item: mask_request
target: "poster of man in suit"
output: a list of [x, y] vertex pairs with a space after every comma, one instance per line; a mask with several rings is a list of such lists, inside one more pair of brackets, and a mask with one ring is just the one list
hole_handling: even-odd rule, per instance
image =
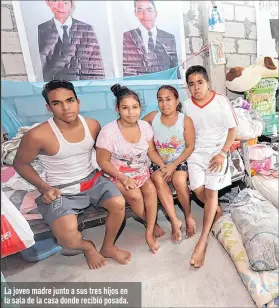
[[[157, 18], [160, 13], [157, 9], [156, 4], [158, 2], [150, 0], [151, 1], [135, 0], [134, 3], [134, 12], [135, 16], [138, 20], [138, 27], [134, 29], [124, 32], [123, 37], [123, 77], [141, 75], [158, 72], [170, 69], [178, 66], [182, 62], [178, 62], [178, 58], [175, 35], [159, 28], [156, 23]], [[177, 78], [180, 78], [180, 72], [178, 68], [177, 73]], [[172, 16], [171, 20], [175, 20]]]
[[102, 80], [114, 77], [114, 66], [112, 57], [110, 37], [110, 32], [108, 24], [107, 7], [107, 1], [45, 0], [31, 1], [18, 1], [19, 4], [13, 3], [18, 28], [29, 81], [49, 81], [54, 79], [77, 80]]
[[67, 1], [46, 0], [47, 4], [53, 15], [52, 19], [38, 25], [38, 42], [44, 81], [49, 81], [55, 79], [73, 80], [90, 79], [105, 79], [103, 61], [97, 36], [91, 25], [76, 19], [72, 17], [73, 0]]

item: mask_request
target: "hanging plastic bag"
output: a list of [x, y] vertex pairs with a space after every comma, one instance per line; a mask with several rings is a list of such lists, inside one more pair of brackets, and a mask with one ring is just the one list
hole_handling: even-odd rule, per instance
[[241, 108], [234, 108], [238, 121], [238, 126], [237, 139], [249, 139], [256, 138], [262, 135], [262, 134], [265, 124], [264, 122], [258, 113], [254, 110], [248, 110]]
[[1, 189], [1, 257], [5, 257], [9, 255], [14, 254], [25, 249], [29, 248], [35, 244], [34, 235], [28, 223], [22, 215], [17, 209], [11, 202]]

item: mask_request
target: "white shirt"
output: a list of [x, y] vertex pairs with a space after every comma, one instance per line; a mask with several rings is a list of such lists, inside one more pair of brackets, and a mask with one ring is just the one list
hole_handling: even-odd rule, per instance
[[68, 26], [67, 31], [69, 37], [69, 32], [72, 25], [72, 18], [70, 15], [67, 20], [66, 20], [64, 24], [62, 24], [57, 20], [54, 18], [54, 20], [58, 33], [60, 37], [61, 41], [63, 41], [63, 26]]
[[194, 98], [191, 97], [184, 101], [182, 105], [182, 112], [191, 118], [193, 122], [195, 130], [195, 148], [206, 148], [223, 147], [226, 140], [229, 128], [237, 127], [237, 119], [234, 111], [227, 97], [214, 91], [211, 99], [207, 103], [202, 106], [198, 105]]
[[143, 27], [141, 23], [139, 26], [139, 28], [141, 32], [142, 37], [145, 49], [146, 49], [147, 52], [148, 50], [148, 43], [149, 37], [148, 33], [149, 31], [152, 32], [152, 37], [154, 44], [154, 48], [156, 47], [157, 31], [157, 29], [155, 25], [151, 30], [147, 30], [144, 26]]

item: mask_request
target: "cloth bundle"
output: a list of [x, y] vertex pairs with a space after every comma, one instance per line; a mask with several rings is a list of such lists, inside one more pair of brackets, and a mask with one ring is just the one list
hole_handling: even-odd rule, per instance
[[22, 127], [18, 129], [18, 134], [13, 138], [3, 143], [2, 144], [1, 162], [2, 164], [4, 163], [8, 165], [13, 165], [13, 162], [16, 155], [17, 151], [18, 148], [22, 138], [27, 131], [34, 127], [35, 127], [41, 123], [35, 123], [34, 125], [30, 126]]

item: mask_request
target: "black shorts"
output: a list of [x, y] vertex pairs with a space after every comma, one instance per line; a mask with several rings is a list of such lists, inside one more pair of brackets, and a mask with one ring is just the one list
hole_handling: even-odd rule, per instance
[[[187, 172], [188, 170], [187, 162], [185, 161], [183, 162], [176, 167], [175, 171], [183, 171]], [[151, 164], [149, 168], [150, 174], [151, 174], [158, 170], [159, 168], [160, 170], [160, 167], [152, 162], [151, 163]]]

